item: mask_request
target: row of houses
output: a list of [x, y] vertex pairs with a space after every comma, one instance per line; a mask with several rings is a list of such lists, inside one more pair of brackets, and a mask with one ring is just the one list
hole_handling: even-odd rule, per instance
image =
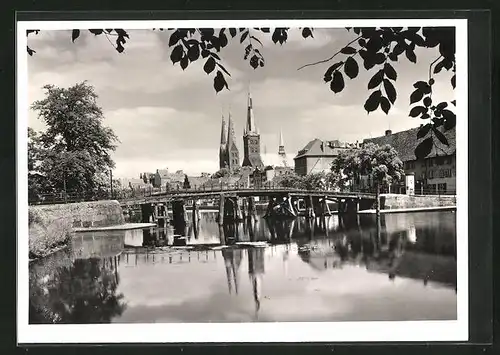
[[[442, 132], [449, 142], [447, 146], [436, 140], [430, 154], [424, 159], [417, 159], [414, 152], [417, 146], [423, 138], [417, 139], [418, 127], [408, 130], [395, 133], [388, 129], [383, 136], [372, 138], [364, 139], [362, 143], [344, 143], [337, 140], [331, 141], [323, 141], [319, 139], [312, 140], [302, 149], [298, 153], [294, 160], [294, 170], [297, 175], [305, 175], [329, 170], [333, 161], [342, 151], [360, 147], [367, 143], [373, 143], [382, 146], [388, 144], [395, 149], [404, 165], [405, 174], [414, 176], [415, 193], [436, 193], [440, 194], [455, 193], [456, 189], [456, 128]], [[404, 189], [404, 186], [394, 186], [394, 188]]]

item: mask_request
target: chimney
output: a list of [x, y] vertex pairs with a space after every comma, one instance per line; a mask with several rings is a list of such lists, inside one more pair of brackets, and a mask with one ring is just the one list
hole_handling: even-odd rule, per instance
[[390, 130], [386, 130], [385, 132], [385, 136], [388, 136], [392, 134], [392, 131]]

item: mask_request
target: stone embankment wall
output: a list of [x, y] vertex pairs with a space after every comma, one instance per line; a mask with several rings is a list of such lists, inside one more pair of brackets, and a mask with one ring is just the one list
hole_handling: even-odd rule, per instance
[[89, 227], [104, 227], [123, 224], [125, 223], [121, 206], [117, 201], [97, 201], [93, 202], [88, 202], [53, 205], [29, 206], [29, 241], [30, 257], [34, 258], [44, 256], [50, 253], [53, 249], [66, 244], [71, 236], [72, 229], [78, 227], [88, 228]]
[[449, 196], [443, 195], [439, 196], [435, 195], [419, 195], [415, 196], [399, 194], [380, 194], [381, 209], [400, 209], [415, 208], [438, 207], [445, 207], [456, 206], [456, 196]]

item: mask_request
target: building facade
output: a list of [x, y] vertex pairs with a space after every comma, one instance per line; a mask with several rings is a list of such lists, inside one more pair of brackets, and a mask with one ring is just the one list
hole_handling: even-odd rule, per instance
[[308, 143], [303, 149], [299, 151], [297, 155], [294, 159], [294, 169], [295, 173], [303, 176], [312, 173], [326, 172], [330, 171], [332, 163], [335, 159], [342, 151], [353, 148], [355, 145], [350, 144], [338, 141], [339, 140], [327, 141], [323, 141], [316, 138]]
[[445, 145], [435, 139], [434, 145], [429, 155], [424, 159], [417, 160], [414, 151], [423, 138], [417, 139], [418, 128], [395, 133], [387, 129], [384, 136], [364, 140], [363, 143], [371, 142], [380, 146], [388, 144], [392, 146], [398, 153], [398, 155], [404, 165], [405, 175], [414, 174], [415, 180], [415, 194], [455, 194], [456, 190], [456, 132], [455, 128], [447, 131], [441, 131], [447, 139], [449, 145]]

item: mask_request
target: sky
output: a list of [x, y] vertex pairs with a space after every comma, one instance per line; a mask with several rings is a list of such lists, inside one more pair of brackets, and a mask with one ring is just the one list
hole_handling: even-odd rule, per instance
[[[254, 33], [263, 43], [261, 51], [265, 58], [265, 66], [254, 70], [243, 59], [245, 45], [234, 39], [219, 54], [225, 67], [232, 74], [228, 81], [229, 89], [217, 94], [213, 87], [213, 78], [203, 72], [203, 59], [191, 64], [185, 71], [170, 61], [169, 31], [130, 30], [124, 53], [118, 53], [106, 37], [83, 31], [78, 39], [72, 44], [70, 31], [48, 30], [28, 36], [28, 45], [37, 52], [28, 59], [28, 93], [30, 102], [44, 98], [43, 86], [47, 84], [69, 87], [85, 80], [94, 87], [104, 114], [103, 124], [113, 129], [120, 141], [112, 156], [116, 164], [114, 176], [124, 178], [139, 177], [140, 172], [153, 172], [157, 169], [182, 170], [191, 175], [198, 175], [202, 172], [214, 173], [219, 167], [218, 159], [222, 113], [227, 117], [229, 109], [234, 121], [236, 140], [243, 161], [243, 130], [245, 123], [248, 90], [252, 93], [255, 121], [261, 135], [261, 150], [265, 164], [275, 164], [281, 128], [288, 157], [290, 161], [312, 139], [332, 140], [337, 139], [350, 142], [383, 135], [387, 128], [395, 132], [420, 126], [421, 120], [409, 117], [409, 95], [414, 89], [412, 84], [419, 80], [427, 80], [429, 64], [439, 56], [436, 49], [416, 49], [417, 65], [402, 58], [393, 65], [399, 74], [395, 85], [398, 93], [396, 103], [387, 116], [382, 110], [366, 114], [363, 105], [369, 94], [367, 83], [377, 68], [366, 71], [360, 66], [360, 75], [352, 80], [346, 78], [346, 87], [342, 93], [334, 94], [323, 80], [324, 73], [334, 61], [297, 70], [303, 65], [327, 58], [351, 41], [357, 35], [342, 28], [315, 29], [314, 38], [302, 39], [300, 29], [290, 29], [288, 41], [282, 45], [272, 43], [270, 34]], [[445, 72], [437, 75], [432, 99], [451, 100], [455, 97], [449, 83], [450, 73]], [[29, 126], [37, 130], [46, 129], [35, 111], [29, 111]]]

